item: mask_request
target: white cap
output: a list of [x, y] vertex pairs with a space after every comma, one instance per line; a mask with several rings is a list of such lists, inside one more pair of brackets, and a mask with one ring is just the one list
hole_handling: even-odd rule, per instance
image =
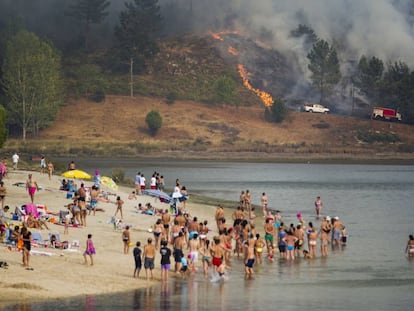
[[330, 216], [326, 216], [326, 220], [329, 221], [331, 220], [331, 217]]
[[334, 217], [335, 220], [339, 220], [339, 217], [337, 216]]

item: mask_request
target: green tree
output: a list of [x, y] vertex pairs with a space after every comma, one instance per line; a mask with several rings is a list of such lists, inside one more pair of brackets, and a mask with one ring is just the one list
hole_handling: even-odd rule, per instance
[[50, 43], [41, 39], [34, 34], [26, 31], [21, 31], [9, 40], [6, 47], [5, 57], [3, 65], [3, 77], [2, 84], [7, 100], [6, 106], [11, 123], [17, 124], [22, 130], [22, 137], [25, 141], [27, 132], [30, 131], [37, 135], [39, 129], [46, 126], [53, 121], [63, 98], [62, 86], [62, 82], [60, 74], [61, 67], [60, 62], [60, 55]]
[[69, 15], [74, 17], [82, 23], [84, 28], [84, 45], [85, 49], [88, 49], [90, 30], [91, 24], [99, 24], [105, 19], [108, 14], [107, 10], [111, 3], [107, 0], [76, 0], [76, 3], [69, 7]]
[[146, 117], [145, 121], [150, 131], [151, 136], [155, 136], [162, 125], [162, 118], [159, 112], [154, 110], [151, 110], [146, 116]]
[[104, 75], [100, 66], [93, 64], [84, 64], [69, 68], [71, 69], [69, 73], [71, 79], [70, 80], [73, 88], [73, 92], [79, 96], [90, 98], [99, 92], [104, 92], [106, 83]]
[[309, 61], [308, 67], [312, 74], [311, 77], [313, 85], [317, 88], [320, 94], [320, 103], [324, 103], [326, 95], [330, 92], [335, 85], [340, 81], [341, 77], [339, 62], [335, 48], [329, 45], [329, 43], [322, 39], [313, 44], [312, 50], [308, 53], [307, 57]]
[[270, 122], [281, 123], [287, 117], [288, 111], [283, 101], [279, 99], [276, 99], [270, 107], [266, 107], [265, 112], [265, 119]]
[[413, 73], [405, 62], [398, 62], [390, 63], [384, 76], [381, 96], [384, 106], [396, 109], [399, 109], [405, 122], [414, 123], [414, 71]]
[[219, 102], [225, 103], [228, 104], [235, 102], [236, 94], [236, 83], [231, 77], [227, 76], [223, 76], [218, 78], [215, 82], [214, 86], [215, 92], [215, 99]]
[[378, 103], [380, 98], [380, 92], [384, 70], [384, 65], [383, 61], [375, 57], [368, 59], [364, 54], [360, 60], [358, 66], [358, 71], [356, 76], [354, 80], [355, 85], [361, 90], [361, 92], [374, 101], [374, 103]]
[[129, 62], [130, 74], [131, 98], [133, 95], [133, 75], [137, 69], [144, 69], [145, 59], [152, 57], [159, 51], [157, 41], [161, 26], [161, 21], [160, 8], [158, 4], [158, 0], [134, 0], [125, 4], [125, 10], [120, 13], [119, 24], [115, 27], [116, 49], [121, 60]]
[[6, 111], [3, 105], [0, 105], [0, 148], [3, 147], [3, 146], [6, 141], [7, 136], [6, 119]]

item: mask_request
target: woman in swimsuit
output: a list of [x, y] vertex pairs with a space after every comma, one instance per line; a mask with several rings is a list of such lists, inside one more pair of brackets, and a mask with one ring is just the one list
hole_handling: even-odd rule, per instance
[[118, 196], [115, 203], [117, 207], [114, 216], [114, 218], [117, 214], [119, 210], [121, 217], [122, 220], [123, 218], [123, 213], [122, 209], [124, 202], [125, 201], [121, 200], [120, 196]]
[[317, 231], [313, 229], [309, 229], [308, 232], [309, 251], [311, 259], [316, 257], [316, 249], [318, 232]]
[[30, 231], [25, 227], [24, 226], [21, 230], [21, 236], [23, 243], [23, 266], [26, 267], [27, 270], [32, 270], [34, 269], [29, 267], [29, 263], [31, 247], [31, 238], [32, 236]]
[[408, 240], [405, 252], [407, 253], [409, 257], [414, 257], [414, 237], [413, 235], [409, 235], [409, 240]]
[[260, 236], [261, 235], [257, 233], [256, 235], [255, 250], [255, 256], [258, 263], [261, 264], [262, 262], [262, 258], [263, 250], [266, 245], [264, 241]]
[[327, 217], [324, 217], [321, 225], [320, 236], [321, 246], [321, 253], [323, 257], [329, 256], [328, 255], [328, 244], [330, 243], [330, 239], [331, 235], [330, 234], [332, 229], [331, 224], [328, 220]]
[[155, 241], [155, 248], [158, 249], [160, 248], [160, 243], [161, 239], [166, 238], [163, 233], [164, 231], [164, 227], [161, 219], [158, 219], [155, 224], [153, 230]]
[[124, 254], [128, 254], [129, 253], [130, 241], [130, 233], [129, 228], [131, 228], [127, 225], [125, 228], [125, 229], [122, 234], [122, 238], [124, 246]]
[[88, 238], [86, 242], [86, 249], [84, 253], [83, 254], [84, 260], [84, 264], [87, 265], [87, 254], [90, 258], [91, 264], [90, 264], [92, 267], [93, 263], [93, 255], [96, 253], [94, 245], [92, 239], [92, 235], [90, 234], [88, 234]]
[[4, 182], [2, 181], [0, 181], [0, 195], [1, 205], [1, 209], [4, 209], [5, 198], [6, 194], [6, 187], [4, 186]]

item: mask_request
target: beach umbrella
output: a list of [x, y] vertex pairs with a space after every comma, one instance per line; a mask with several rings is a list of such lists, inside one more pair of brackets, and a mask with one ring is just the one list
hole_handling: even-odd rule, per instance
[[101, 184], [102, 185], [112, 190], [116, 191], [118, 190], [118, 186], [112, 178], [105, 176], [101, 176], [100, 175], [99, 180]]
[[87, 173], [81, 170], [69, 170], [61, 174], [62, 177], [76, 179], [89, 179], [93, 178]]
[[143, 190], [143, 194], [151, 196], [157, 198], [159, 198], [161, 202], [168, 203], [173, 203], [177, 201], [181, 201], [180, 202], [184, 201], [188, 199], [188, 195], [184, 195], [179, 192], [175, 192], [171, 194], [168, 194], [162, 191], [158, 190], [153, 190], [149, 189], [147, 190]]
[[165, 203], [169, 203], [173, 201], [173, 197], [164, 192], [160, 190], [155, 190], [147, 189], [142, 191], [143, 194], [146, 195], [157, 198], [161, 199], [159, 200]]

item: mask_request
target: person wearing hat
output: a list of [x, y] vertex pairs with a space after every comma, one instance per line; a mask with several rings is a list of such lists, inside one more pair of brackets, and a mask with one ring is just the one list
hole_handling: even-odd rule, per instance
[[337, 215], [336, 217], [334, 217], [335, 220], [333, 224], [333, 240], [334, 246], [339, 246], [340, 244], [341, 233], [344, 228], [344, 224], [341, 221]]

